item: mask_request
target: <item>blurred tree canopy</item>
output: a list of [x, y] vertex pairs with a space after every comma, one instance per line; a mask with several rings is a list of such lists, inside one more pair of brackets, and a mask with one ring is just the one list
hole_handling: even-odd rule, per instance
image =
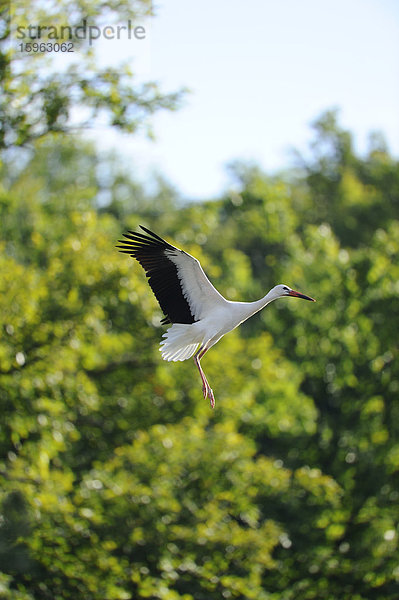
[[[302, 170], [270, 178], [256, 169], [236, 165], [238, 185], [218, 201], [183, 205], [162, 181], [151, 197], [115, 160], [108, 161], [108, 178], [102, 176], [104, 158], [78, 139], [55, 136], [41, 139], [24, 169], [16, 158], [3, 168], [0, 200], [1, 238], [1, 305], [2, 335], [0, 344], [1, 428], [0, 597], [16, 599], [126, 598], [207, 599], [214, 598], [343, 599], [397, 599], [399, 575], [397, 559], [399, 480], [397, 322], [399, 227], [397, 211], [397, 164], [386, 150], [373, 147], [364, 159], [354, 153], [350, 136], [331, 113], [323, 115], [316, 125], [315, 152]], [[135, 228], [140, 221], [196, 254], [222, 293], [233, 299], [255, 299], [276, 282], [283, 281], [317, 297], [317, 305], [280, 301], [230, 334], [207, 357], [207, 371], [218, 397], [214, 413], [203, 400], [192, 363], [162, 363], [158, 353], [161, 314], [140, 269], [112, 248], [124, 227]], [[350, 149], [340, 155], [342, 138]]]
[[[51, 132], [77, 131], [98, 122], [104, 125], [110, 125], [122, 131], [132, 132], [148, 123], [147, 117], [160, 108], [172, 109], [176, 107], [182, 92], [162, 93], [155, 82], [144, 82], [137, 80], [133, 64], [122, 60], [118, 68], [107, 66], [100, 67], [96, 51], [96, 44], [89, 40], [89, 29], [95, 35], [106, 26], [115, 27], [141, 26], [142, 20], [152, 14], [152, 2], [148, 0], [121, 0], [117, 2], [101, 3], [90, 0], [50, 0], [32, 3], [25, 0], [20, 0], [13, 2], [3, 2], [0, 11], [0, 149], [23, 146]], [[62, 62], [58, 52], [47, 53], [21, 50], [20, 44], [30, 42], [43, 43], [68, 42], [72, 38], [73, 48], [70, 52], [62, 52]], [[86, 27], [86, 37], [82, 36]]]
[[[150, 195], [117, 157], [103, 157], [83, 139], [65, 134], [75, 99], [91, 108], [91, 123], [104, 108], [115, 126], [132, 131], [152, 109], [173, 105], [178, 97], [163, 96], [151, 85], [149, 102], [109, 71], [110, 88], [101, 84], [106, 74], [89, 70], [84, 84], [83, 74], [92, 57], [82, 47], [81, 62], [69, 73], [45, 75], [36, 56], [11, 65], [10, 48], [1, 54], [0, 74], [5, 94], [1, 102], [0, 271], [0, 598], [15, 600], [140, 600], [221, 600], [396, 600], [399, 596], [398, 529], [399, 474], [398, 321], [399, 266], [398, 164], [375, 134], [366, 157], [356, 154], [351, 134], [341, 128], [334, 112], [327, 112], [316, 121], [314, 140], [307, 157], [298, 157], [297, 168], [272, 177], [253, 167], [235, 164], [236, 187], [213, 202], [185, 203], [161, 178]], [[231, 299], [254, 300], [282, 281], [318, 298], [316, 306], [293, 301], [276, 303], [224, 338], [205, 359], [217, 400], [215, 412], [204, 402], [192, 363], [169, 364], [160, 360], [161, 314], [140, 268], [113, 248], [122, 230], [143, 223], [196, 255], [220, 291]], [[104, 4], [60, 1], [45, 4], [53, 19], [102, 19]], [[107, 5], [114, 17], [132, 15], [149, 4], [137, 1]], [[31, 21], [40, 16], [38, 7], [29, 7]], [[22, 17], [29, 5], [18, 2]], [[128, 111], [137, 104], [144, 112]], [[27, 154], [17, 147], [31, 145]]]

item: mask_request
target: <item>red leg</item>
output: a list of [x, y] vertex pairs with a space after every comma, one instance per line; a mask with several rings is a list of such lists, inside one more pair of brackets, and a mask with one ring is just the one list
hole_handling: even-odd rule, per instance
[[202, 380], [203, 386], [203, 392], [204, 398], [205, 400], [208, 394], [208, 383], [205, 376], [200, 364], [200, 350], [194, 357], [194, 361], [199, 371]]
[[200, 347], [200, 348], [194, 357], [194, 361], [199, 371], [202, 380], [203, 386], [203, 394], [205, 400], [209, 396], [211, 408], [214, 408], [215, 404], [215, 400], [213, 392], [208, 382], [200, 364], [200, 360], [204, 355], [207, 352], [208, 348], [204, 347], [205, 348]]

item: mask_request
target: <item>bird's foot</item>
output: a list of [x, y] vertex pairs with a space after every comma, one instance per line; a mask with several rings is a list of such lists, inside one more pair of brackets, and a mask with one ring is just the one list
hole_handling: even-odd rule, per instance
[[213, 410], [215, 406], [215, 400], [213, 392], [213, 391], [209, 386], [208, 390], [208, 394], [210, 402], [210, 405]]
[[206, 399], [208, 395], [208, 389], [209, 389], [207, 385], [204, 384], [202, 388], [202, 392], [203, 392], [204, 399]]

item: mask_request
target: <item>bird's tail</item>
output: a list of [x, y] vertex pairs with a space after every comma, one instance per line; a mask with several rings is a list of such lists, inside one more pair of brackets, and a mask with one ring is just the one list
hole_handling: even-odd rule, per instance
[[160, 344], [160, 349], [163, 359], [169, 361], [183, 361], [191, 357], [195, 352], [200, 341], [196, 342], [193, 339], [193, 326], [190, 324], [184, 324], [174, 323], [163, 336], [164, 340]]

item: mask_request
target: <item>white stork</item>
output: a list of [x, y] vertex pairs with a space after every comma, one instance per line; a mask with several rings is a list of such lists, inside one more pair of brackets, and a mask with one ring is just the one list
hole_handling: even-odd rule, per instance
[[125, 240], [119, 240], [121, 245], [117, 246], [121, 252], [129, 254], [138, 261], [145, 271], [150, 286], [165, 316], [162, 324], [173, 323], [163, 336], [160, 349], [163, 359], [170, 361], [183, 361], [194, 355], [194, 361], [199, 371], [202, 381], [204, 398], [209, 398], [212, 409], [215, 404], [214, 395], [202, 369], [200, 361], [207, 351], [225, 335], [274, 300], [284, 297], [295, 297], [313, 301], [315, 300], [282, 284], [274, 286], [261, 300], [253, 302], [237, 302], [226, 300], [214, 287], [205, 274], [198, 260], [189, 254], [173, 246], [145, 227], [139, 226], [146, 234], [130, 231], [124, 235]]

